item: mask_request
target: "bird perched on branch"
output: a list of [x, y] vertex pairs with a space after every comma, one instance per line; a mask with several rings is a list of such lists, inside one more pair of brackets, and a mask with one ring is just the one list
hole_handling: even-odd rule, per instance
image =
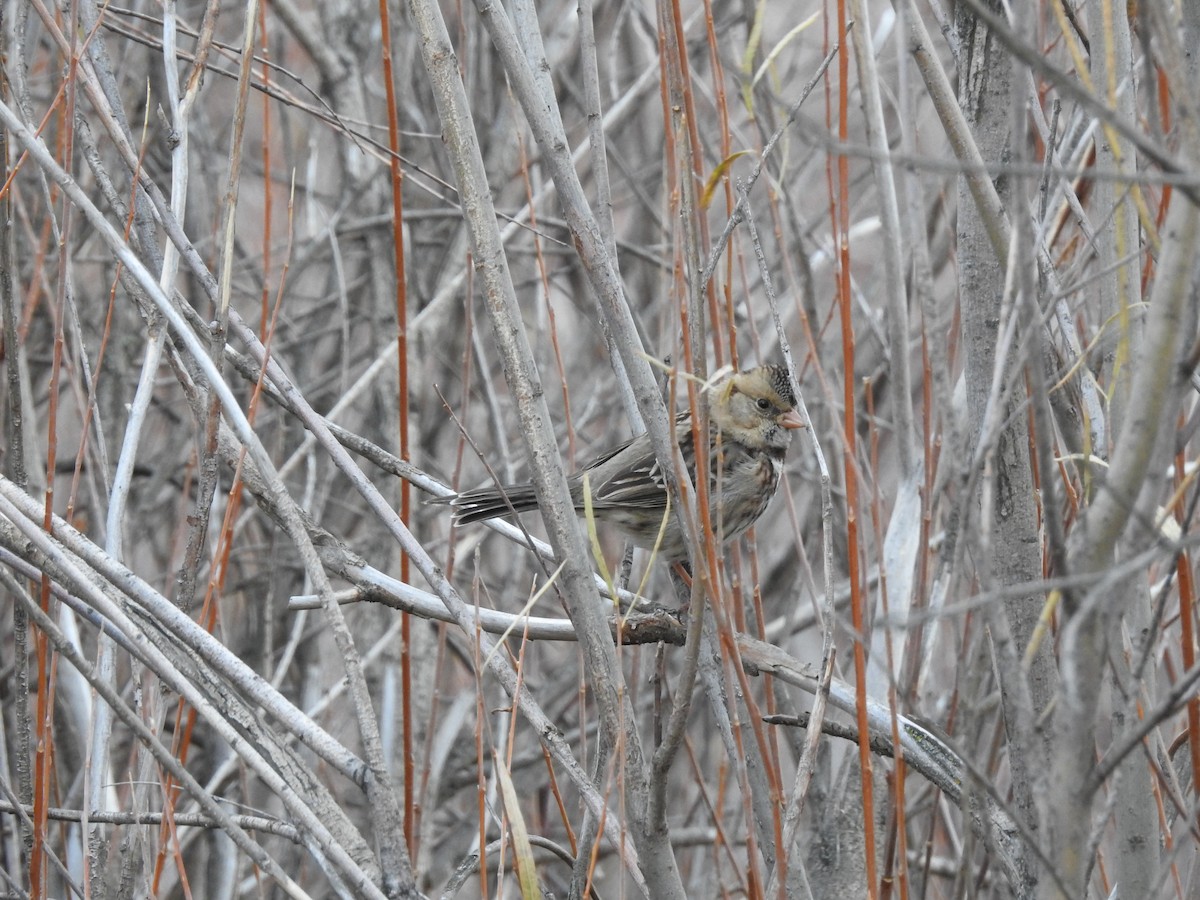
[[[785, 366], [765, 365], [728, 375], [710, 387], [707, 398], [709, 423], [708, 462], [713, 529], [718, 539], [727, 542], [743, 533], [762, 515], [776, 491], [792, 430], [803, 427]], [[640, 547], [654, 548], [668, 508], [668, 491], [648, 436], [643, 434], [605, 453], [567, 479], [576, 513], [584, 514], [584, 477], [586, 473], [594, 519], [616, 526]], [[522, 483], [467, 491], [439, 500], [453, 506], [455, 523], [464, 524], [535, 510], [539, 506], [531, 483]], [[687, 550], [683, 531], [673, 516], [669, 517], [657, 552], [668, 561], [686, 560]], [[693, 484], [696, 478], [695, 451], [690, 413], [677, 416], [674, 433]]]

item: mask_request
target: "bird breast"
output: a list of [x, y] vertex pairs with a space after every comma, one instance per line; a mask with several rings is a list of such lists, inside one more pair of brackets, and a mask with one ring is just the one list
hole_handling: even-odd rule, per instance
[[711, 473], [713, 496], [719, 515], [713, 518], [720, 524], [725, 540], [730, 540], [748, 529], [762, 514], [773, 497], [778, 485], [783, 465], [782, 455], [765, 450], [756, 451], [737, 445], [731, 449], [725, 449], [720, 455], [720, 464], [717, 472]]

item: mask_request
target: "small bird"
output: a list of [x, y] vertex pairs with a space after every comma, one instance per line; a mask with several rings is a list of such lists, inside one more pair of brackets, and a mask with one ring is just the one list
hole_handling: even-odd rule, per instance
[[[764, 365], [726, 376], [711, 387], [708, 402], [710, 503], [714, 533], [726, 543], [744, 532], [762, 515], [776, 491], [792, 431], [805, 425], [796, 407], [787, 369], [780, 365]], [[668, 491], [648, 436], [644, 434], [606, 452], [567, 479], [576, 513], [584, 514], [584, 477], [586, 473], [594, 519], [614, 525], [640, 547], [654, 548], [668, 504]], [[439, 500], [453, 506], [455, 524], [466, 524], [538, 509], [538, 505], [532, 483], [473, 489]], [[687, 548], [683, 532], [673, 515], [667, 523], [657, 552], [668, 561], [687, 560]], [[675, 436], [694, 484], [695, 477], [695, 453], [690, 413], [682, 413], [675, 420]]]

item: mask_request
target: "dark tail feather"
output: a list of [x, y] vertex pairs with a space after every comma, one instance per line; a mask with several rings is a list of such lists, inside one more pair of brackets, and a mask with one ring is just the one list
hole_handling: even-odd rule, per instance
[[493, 518], [509, 516], [518, 513], [535, 510], [538, 506], [532, 486], [527, 484], [506, 486], [501, 488], [482, 488], [461, 493], [449, 501], [454, 509], [454, 523], [459, 524], [468, 524]]

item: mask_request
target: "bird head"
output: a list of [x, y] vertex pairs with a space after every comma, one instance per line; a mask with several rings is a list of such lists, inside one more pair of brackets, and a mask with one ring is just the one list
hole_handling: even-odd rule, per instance
[[710, 420], [724, 433], [754, 449], [786, 449], [790, 443], [792, 430], [804, 427], [804, 420], [798, 412], [787, 369], [780, 365], [764, 365], [730, 375], [715, 386], [710, 406]]

